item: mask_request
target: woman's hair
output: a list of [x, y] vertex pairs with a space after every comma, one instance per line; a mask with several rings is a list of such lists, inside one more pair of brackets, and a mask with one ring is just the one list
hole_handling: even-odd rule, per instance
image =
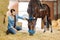
[[15, 9], [11, 9], [10, 11], [12, 14], [14, 10], [15, 13]]

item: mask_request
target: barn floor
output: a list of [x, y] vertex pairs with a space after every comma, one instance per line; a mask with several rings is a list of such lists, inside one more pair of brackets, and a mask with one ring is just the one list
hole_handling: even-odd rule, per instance
[[54, 28], [52, 33], [51, 34], [50, 30], [45, 32], [44, 34], [42, 30], [41, 31], [37, 31], [33, 36], [30, 36], [28, 32], [20, 32], [20, 31], [16, 33], [18, 34], [13, 35], [11, 34], [7, 35], [5, 34], [5, 30], [4, 29], [2, 30], [1, 28], [0, 33], [0, 40], [60, 40], [60, 28], [59, 30], [55, 29], [54, 31]]
[[45, 32], [44, 34], [43, 31], [37, 31], [33, 36], [29, 36], [28, 32], [17, 32], [17, 34], [13, 35], [12, 34], [6, 35], [5, 31], [6, 33], [6, 28], [7, 28], [6, 24], [3, 24], [3, 22], [1, 20], [3, 20], [3, 16], [4, 15], [0, 14], [1, 17], [0, 18], [1, 19], [0, 22], [0, 40], [60, 40], [60, 27], [58, 31], [58, 29], [53, 29], [53, 32], [51, 34], [50, 30]]

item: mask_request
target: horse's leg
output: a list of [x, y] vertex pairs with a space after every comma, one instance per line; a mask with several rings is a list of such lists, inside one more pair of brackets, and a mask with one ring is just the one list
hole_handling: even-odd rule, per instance
[[52, 24], [50, 24], [51, 26], [51, 32], [53, 32], [52, 28]]
[[44, 25], [44, 33], [46, 31], [46, 27], [49, 31], [49, 25], [48, 16], [46, 14], [44, 22], [45, 27]]
[[52, 32], [52, 28], [51, 24], [52, 26], [51, 19], [48, 20], [51, 28], [51, 32]]
[[49, 17], [47, 15], [46, 21], [46, 25], [48, 30], [49, 30], [49, 20], [48, 19]]
[[44, 18], [42, 19], [44, 26], [44, 31], [43, 31], [45, 34], [46, 30], [46, 24]]
[[46, 23], [44, 21], [44, 32], [46, 32]]
[[52, 25], [51, 27], [52, 23], [51, 25], [51, 20], [49, 16], [47, 16], [47, 28], [49, 31], [49, 24], [51, 28], [51, 33], [52, 31]]

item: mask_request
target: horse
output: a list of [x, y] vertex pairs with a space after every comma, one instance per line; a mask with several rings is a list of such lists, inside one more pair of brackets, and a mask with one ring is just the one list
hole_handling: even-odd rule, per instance
[[[44, 33], [46, 30], [46, 28], [49, 29], [49, 25], [53, 25], [51, 24], [50, 11], [50, 7], [46, 4], [41, 4], [40, 0], [30, 0], [27, 11], [29, 15], [29, 18], [31, 18], [32, 20], [29, 19], [28, 21], [28, 26], [29, 30], [34, 30], [35, 28], [35, 26], [37, 18], [42, 18], [42, 21], [45, 23], [43, 24], [47, 27], [44, 27]], [[52, 31], [52, 26], [51, 28], [51, 33]]]

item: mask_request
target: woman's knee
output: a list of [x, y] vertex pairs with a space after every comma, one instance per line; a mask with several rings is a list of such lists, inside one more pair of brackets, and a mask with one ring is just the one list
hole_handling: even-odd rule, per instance
[[16, 31], [15, 30], [11, 28], [12, 29], [8, 29], [9, 33], [14, 34], [16, 34]]

